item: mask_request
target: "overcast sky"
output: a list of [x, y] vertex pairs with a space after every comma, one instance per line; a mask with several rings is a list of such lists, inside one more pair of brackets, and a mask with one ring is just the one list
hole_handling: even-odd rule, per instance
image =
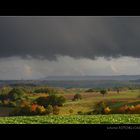
[[35, 16], [31, 17], [32, 16], [24, 17], [25, 16], [17, 17], [7, 17], [1, 16], [0, 19], [0, 79], [35, 79], [42, 78], [47, 76], [62, 75], [119, 75], [140, 74], [140, 17], [126, 17], [96, 16], [86, 16], [88, 17], [81, 16], [77, 17], [77, 16], [70, 17], [60, 16], [54, 17], [56, 16], [45, 16], [39, 17]]

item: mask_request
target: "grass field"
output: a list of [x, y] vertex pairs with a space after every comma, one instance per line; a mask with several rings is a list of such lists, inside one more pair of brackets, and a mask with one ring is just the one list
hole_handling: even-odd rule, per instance
[[[124, 114], [126, 115], [120, 114], [100, 115], [77, 115], [79, 111], [84, 112], [86, 112], [93, 111], [95, 103], [99, 102], [100, 101], [110, 101], [112, 102], [111, 107], [113, 108], [126, 104], [130, 105], [134, 105], [138, 103], [140, 103], [140, 98], [138, 97], [140, 94], [140, 90], [130, 90], [122, 91], [118, 94], [117, 92], [109, 91], [108, 94], [103, 97], [99, 92], [86, 92], [82, 90], [81, 91], [81, 92], [78, 90], [82, 96], [82, 100], [75, 101], [71, 101], [76, 92], [77, 93], [76, 89], [75, 89], [70, 92], [68, 92], [65, 94], [61, 94], [59, 95], [63, 95], [66, 99], [67, 100], [61, 108], [60, 106], [60, 111], [59, 115], [34, 116], [30, 116], [8, 117], [3, 117], [8, 115], [12, 108], [6, 107], [0, 107], [0, 124], [92, 124], [117, 123], [121, 124], [124, 123], [128, 124], [129, 123], [139, 123], [140, 125], [140, 114], [138, 115], [130, 114], [132, 115]], [[34, 99], [40, 96], [49, 96], [46, 94], [42, 93], [40, 94], [32, 95], [29, 97]], [[71, 114], [70, 110], [74, 110]]]
[[[95, 103], [96, 103], [103, 100], [106, 101], [112, 101], [116, 102], [116, 105], [113, 106], [123, 105], [122, 104], [130, 102], [130, 104], [134, 102], [138, 102], [140, 99], [140, 98], [137, 97], [140, 95], [140, 90], [133, 90], [120, 91], [119, 95], [117, 92], [113, 91], [108, 92], [108, 94], [103, 97], [99, 92], [85, 92], [85, 90], [83, 89], [67, 89], [70, 91], [68, 91], [64, 94], [60, 94], [60, 95], [64, 96], [67, 100], [61, 108], [60, 106], [60, 115], [76, 115], [79, 111], [84, 112], [88, 112], [93, 110]], [[0, 116], [7, 116], [9, 110], [9, 113], [11, 110], [9, 108], [5, 107], [0, 107]], [[31, 99], [35, 99], [39, 97], [44, 97], [49, 95], [44, 93], [43, 93], [37, 94], [30, 94], [29, 98]], [[77, 93], [78, 91], [82, 96], [82, 100], [75, 101], [71, 101], [76, 92]], [[71, 113], [68, 111], [73, 110], [73, 112]]]
[[53, 116], [28, 116], [10, 117], [0, 117], [0, 124], [134, 124], [140, 124], [140, 115], [123, 115], [118, 114], [116, 115], [79, 115], [61, 116], [57, 116], [51, 115]]
[[127, 91], [122, 91], [118, 94], [117, 92], [112, 92], [112, 91], [108, 93], [108, 94], [103, 97], [100, 93], [94, 92], [88, 92], [90, 93], [83, 92], [79, 94], [81, 94], [83, 98], [82, 100], [74, 101], [70, 100], [73, 98], [74, 93], [69, 93], [62, 95], [68, 100], [60, 110], [60, 115], [66, 115], [70, 114], [69, 111], [71, 108], [73, 111], [73, 115], [77, 114], [78, 111], [86, 112], [91, 111], [93, 110], [95, 103], [99, 102], [100, 101], [112, 101], [117, 102], [121, 105], [126, 103], [130, 104], [134, 102], [139, 102], [140, 98], [137, 97], [140, 95], [140, 91], [138, 90], [125, 90]]

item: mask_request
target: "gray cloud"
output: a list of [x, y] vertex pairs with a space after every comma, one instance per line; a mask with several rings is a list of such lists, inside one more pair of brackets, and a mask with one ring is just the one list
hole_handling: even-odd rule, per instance
[[23, 59], [19, 57], [15, 57], [3, 58], [0, 59], [0, 79], [3, 80], [14, 79], [18, 80], [23, 79], [38, 79], [43, 78], [49, 76], [70, 76], [99, 75], [139, 75], [140, 73], [140, 58], [127, 57], [113, 58], [111, 60], [107, 60], [102, 57], [98, 57], [98, 59], [94, 60], [85, 58], [79, 59], [75, 59], [71, 57], [65, 56], [58, 56], [56, 60], [52, 60], [50, 61], [45, 59], [43, 60], [32, 58], [28, 59], [28, 58]]
[[93, 59], [99, 56], [108, 57], [129, 56], [136, 57], [140, 57], [140, 17], [79, 17], [47, 17], [32, 17], [0, 17], [0, 57], [7, 57], [16, 56], [25, 57], [29, 56], [37, 58], [54, 59], [56, 55], [65, 55], [77, 58], [88, 58]]

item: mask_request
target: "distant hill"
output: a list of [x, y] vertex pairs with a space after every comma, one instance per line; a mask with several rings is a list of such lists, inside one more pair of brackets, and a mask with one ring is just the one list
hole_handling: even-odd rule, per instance
[[138, 80], [131, 80], [131, 82], [134, 82], [139, 83], [140, 81], [140, 79], [136, 79]]
[[41, 79], [44, 80], [54, 80], [58, 81], [63, 80], [63, 81], [68, 80], [74, 80], [72, 81], [77, 80], [93, 80], [91, 81], [96, 80], [114, 80], [123, 81], [136, 80], [140, 79], [140, 75], [119, 75], [117, 76], [49, 76], [45, 78]]
[[50, 86], [59, 87], [72, 88], [70, 87], [77, 88], [96, 88], [101, 87], [99, 88], [106, 87], [116, 87], [125, 86], [140, 85], [140, 75], [120, 75], [118, 76], [50, 76], [42, 79], [36, 80], [0, 80], [0, 86], [5, 85], [12, 85], [10, 86], [19, 85], [24, 85], [22, 86], [28, 85], [32, 86], [39, 85], [46, 85]]

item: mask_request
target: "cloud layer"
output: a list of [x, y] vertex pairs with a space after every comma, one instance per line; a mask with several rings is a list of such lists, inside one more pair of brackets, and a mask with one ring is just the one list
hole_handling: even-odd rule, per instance
[[0, 17], [0, 58], [7, 57], [18, 56], [22, 57], [26, 57], [30, 56], [36, 58], [43, 58], [52, 60], [56, 58], [57, 55], [66, 56], [64, 55], [70, 56], [76, 58], [88, 58], [93, 59], [96, 57], [107, 57], [105, 58], [123, 56], [140, 57], [140, 17], [79, 17], [54, 17], [56, 16], [51, 17], [47, 17]]
[[86, 16], [88, 17], [80, 16], [67, 17], [63, 16], [57, 17], [53, 16], [33, 17], [27, 16], [29, 17], [8, 17], [0, 17], [0, 78], [5, 80], [10, 79], [38, 79], [43, 78], [47, 76], [54, 75], [52, 76], [59, 75], [119, 75], [140, 74], [140, 17], [110, 17]]
[[99, 59], [94, 60], [85, 58], [79, 59], [75, 59], [71, 57], [67, 56], [60, 56], [55, 60], [50, 61], [46, 59], [40, 60], [42, 59], [29, 58], [31, 59], [25, 58], [16, 57], [2, 58], [0, 60], [0, 78], [1, 80], [16, 79], [18, 80], [23, 79], [38, 79], [43, 78], [49, 76], [75, 76], [96, 75], [133, 75], [137, 74], [136, 75], [140, 74], [140, 58], [125, 57], [115, 58], [114, 58], [110, 60], [105, 59], [102, 57], [97, 58]]

